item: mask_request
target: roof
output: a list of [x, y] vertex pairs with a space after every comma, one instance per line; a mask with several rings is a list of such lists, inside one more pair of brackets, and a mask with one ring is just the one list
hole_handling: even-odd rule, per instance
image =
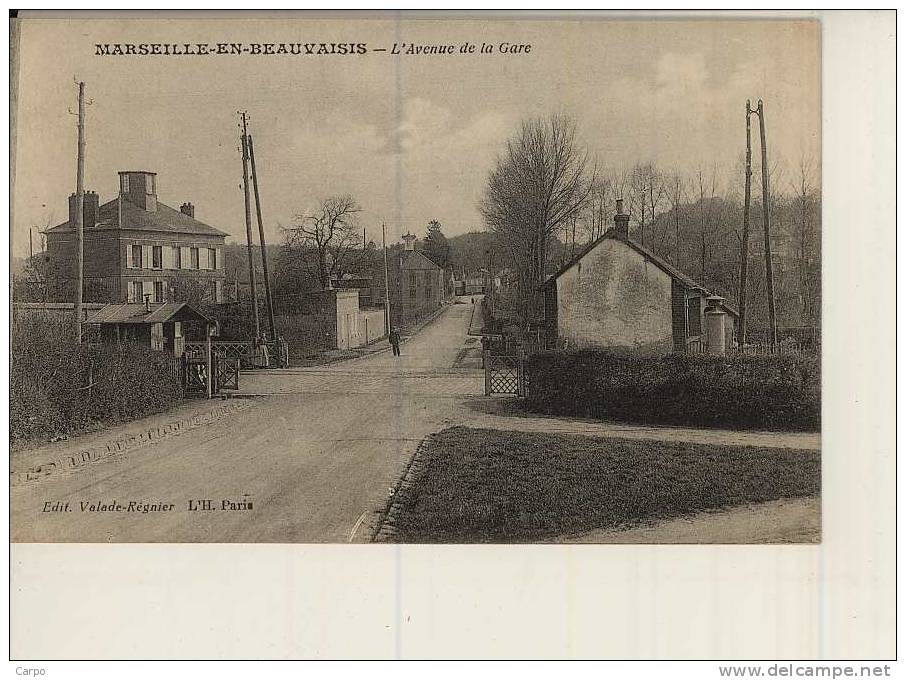
[[[114, 199], [100, 206], [96, 228], [117, 228], [177, 233], [185, 233], [221, 236], [226, 237], [226, 233], [191, 217], [157, 200], [157, 210], [152, 212], [137, 206], [124, 196], [122, 200], [122, 225], [119, 223], [119, 199]], [[68, 221], [52, 227], [48, 232], [57, 232], [66, 231], [73, 228]]]
[[147, 324], [174, 321], [214, 321], [185, 302], [168, 302], [166, 303], [151, 303], [149, 312], [144, 303], [107, 304], [86, 319], [86, 323], [93, 324]]
[[413, 251], [402, 251], [402, 257], [401, 268], [408, 270], [441, 270], [442, 268], [421, 251], [411, 250]]
[[[689, 289], [698, 290], [708, 296], [713, 295], [707, 288], [678, 269], [642, 245], [629, 238], [618, 236], [613, 230], [609, 230], [601, 236], [587, 245], [556, 272], [547, 279], [544, 285], [548, 285], [574, 266], [605, 239], [615, 240], [625, 244], [651, 262], [674, 280]], [[722, 303], [720, 305], [733, 315], [738, 316], [738, 312], [728, 304]]]

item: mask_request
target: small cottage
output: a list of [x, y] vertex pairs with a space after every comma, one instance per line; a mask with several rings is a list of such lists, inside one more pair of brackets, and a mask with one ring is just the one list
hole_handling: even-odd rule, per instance
[[723, 353], [734, 344], [737, 312], [703, 286], [629, 237], [629, 215], [623, 213], [622, 201], [618, 201], [614, 227], [584, 248], [544, 284], [544, 320], [548, 346], [573, 347], [622, 347], [645, 353]]
[[177, 357], [182, 356], [186, 339], [188, 327], [194, 328], [197, 340], [204, 339], [207, 329], [214, 326], [214, 321], [186, 303], [147, 303], [141, 304], [132, 303], [122, 304], [107, 304], [89, 315], [85, 323], [99, 327], [101, 342], [109, 343], [120, 342], [137, 342], [159, 351], [165, 351]]

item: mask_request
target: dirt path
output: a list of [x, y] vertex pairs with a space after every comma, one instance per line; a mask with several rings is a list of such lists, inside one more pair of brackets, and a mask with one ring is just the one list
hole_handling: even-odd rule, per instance
[[670, 520], [646, 526], [620, 531], [597, 531], [577, 536], [561, 537], [555, 542], [618, 544], [737, 544], [820, 543], [821, 510], [819, 498], [805, 498], [775, 501], [718, 512], [701, 513], [685, 518]]
[[523, 410], [515, 398], [479, 397], [462, 401], [462, 423], [475, 427], [534, 432], [545, 432], [563, 434], [575, 434], [598, 437], [612, 437], [666, 441], [683, 441], [693, 443], [750, 446], [820, 450], [820, 433], [798, 432], [742, 431], [714, 429], [634, 425], [585, 419], [538, 415]]

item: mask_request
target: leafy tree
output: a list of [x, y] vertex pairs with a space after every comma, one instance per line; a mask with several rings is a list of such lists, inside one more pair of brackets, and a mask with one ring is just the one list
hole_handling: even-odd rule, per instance
[[450, 245], [442, 230], [442, 226], [438, 220], [431, 220], [427, 226], [426, 237], [424, 241], [424, 254], [434, 262], [446, 270], [450, 257]]

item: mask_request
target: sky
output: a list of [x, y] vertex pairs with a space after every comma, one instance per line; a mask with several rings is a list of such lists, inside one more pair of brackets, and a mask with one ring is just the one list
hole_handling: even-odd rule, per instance
[[[423, 237], [428, 221], [438, 219], [448, 237], [484, 228], [477, 208], [494, 162], [523, 119], [564, 113], [575, 120], [579, 137], [603, 168], [621, 169], [643, 161], [687, 173], [718, 167], [728, 182], [745, 146], [745, 99], [764, 100], [770, 155], [793, 169], [802, 157], [820, 160], [820, 24], [808, 21], [559, 19], [396, 19], [386, 15], [379, 19], [210, 19], [24, 20], [20, 35], [12, 242], [13, 255], [27, 254], [29, 227], [43, 228], [67, 220], [67, 196], [75, 190], [77, 79], [87, 84], [85, 189], [99, 192], [101, 203], [116, 197], [118, 170], [141, 169], [157, 172], [158, 199], [173, 207], [192, 201], [198, 219], [226, 231], [234, 241], [244, 242], [245, 228], [237, 110], [248, 110], [254, 140], [266, 236], [270, 244], [281, 242], [282, 228], [332, 194], [352, 194], [362, 207], [361, 220], [369, 238], [380, 242], [381, 224], [386, 223], [389, 243], [408, 231]], [[97, 43], [187, 43], [365, 43], [365, 55], [95, 56]], [[393, 55], [392, 44], [455, 45], [453, 55]], [[492, 54], [459, 54], [463, 42], [492, 45]], [[503, 43], [532, 46], [527, 54], [500, 53]]]

